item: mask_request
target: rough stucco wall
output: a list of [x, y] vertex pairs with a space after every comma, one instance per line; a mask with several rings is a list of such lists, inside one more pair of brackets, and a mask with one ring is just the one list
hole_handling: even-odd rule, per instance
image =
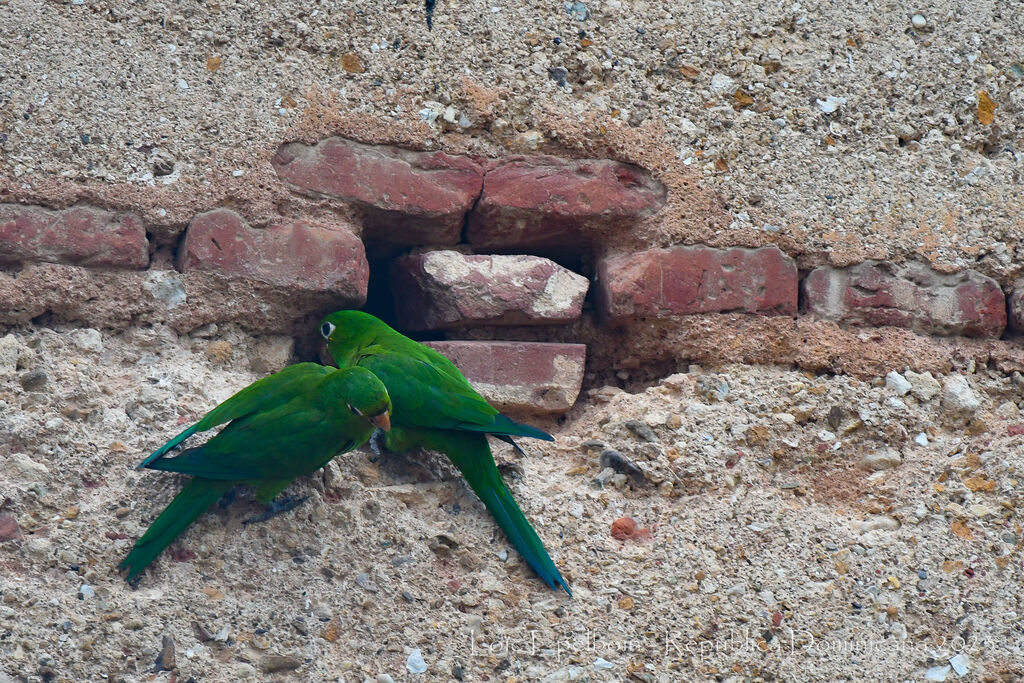
[[[533, 680], [581, 666], [596, 679], [697, 680], [725, 671], [751, 676], [904, 678], [945, 666], [959, 636], [976, 672], [1021, 676], [1013, 623], [980, 615], [1019, 612], [1020, 566], [1014, 471], [1020, 471], [1020, 385], [1002, 372], [1020, 368], [1019, 346], [943, 340], [940, 354], [903, 331], [862, 332], [726, 315], [604, 340], [623, 365], [619, 379], [653, 379], [637, 343], [676, 363], [680, 357], [755, 362], [781, 359], [818, 372], [832, 367], [862, 377], [812, 378], [803, 372], [733, 366], [715, 378], [667, 382], [636, 398], [598, 387], [563, 424], [545, 424], [560, 440], [550, 451], [530, 445], [515, 492], [578, 591], [573, 603], [546, 592], [516, 559], [481, 509], [436, 461], [377, 464], [365, 451], [298, 485], [315, 496], [309, 508], [257, 529], [240, 528], [249, 508], [216, 511], [190, 531], [136, 592], [127, 590], [111, 568], [176, 489], [175, 479], [128, 470], [143, 455], [225, 396], [268, 371], [268, 347], [291, 349], [288, 340], [256, 339], [231, 325], [180, 334], [157, 323], [116, 332], [12, 325], [15, 352], [0, 379], [0, 515], [0, 594], [0, 678], [148, 680], [165, 634], [173, 637], [182, 679], [231, 680], [262, 676], [273, 653], [300, 665], [294, 681], [404, 674], [409, 647], [423, 648], [430, 667], [423, 680], [447, 680], [458, 666], [468, 680]], [[568, 14], [561, 3], [439, 2], [429, 33], [419, 3], [43, 2], [0, 0], [0, 200], [61, 208], [80, 202], [138, 214], [165, 250], [196, 213], [226, 206], [259, 228], [297, 218], [336, 220], [339, 207], [290, 193], [270, 164], [280, 145], [338, 134], [366, 142], [494, 157], [523, 152], [616, 159], [648, 167], [669, 189], [668, 205], [636, 230], [636, 245], [778, 246], [806, 268], [881, 259], [978, 270], [1005, 285], [1021, 277], [1024, 18], [1010, 3], [932, 3], [923, 28], [913, 28], [909, 5], [849, 2], [820, 6], [592, 1]], [[888, 363], [967, 373], [983, 400], [971, 418], [866, 381]], [[674, 484], [653, 490], [591, 484], [601, 469], [586, 443], [599, 438]], [[655, 528], [652, 543], [618, 543], [606, 535], [612, 520], [626, 513]], [[903, 463], [879, 477], [855, 467], [863, 455], [884, 448], [901, 450]], [[742, 634], [797, 634], [797, 646], [764, 657]], [[514, 647], [572, 645], [572, 654], [466, 650], [472, 639]], [[614, 639], [589, 650], [581, 637], [665, 633], [631, 647]], [[657, 430], [661, 445], [635, 443], [624, 421], [639, 420]], [[850, 641], [869, 648], [908, 642], [865, 659], [836, 649]], [[730, 403], [716, 402], [700, 385], [732, 385]], [[680, 648], [705, 643], [723, 654], [695, 657]], [[977, 110], [982, 91], [996, 103], [991, 122]], [[205, 641], [192, 620], [215, 634], [227, 627], [224, 641]], [[459, 543], [450, 556], [436, 550], [439, 536]], [[846, 444], [833, 459], [830, 443], [823, 431]], [[597, 656], [613, 661], [610, 672], [594, 666]]]
[[[427, 32], [420, 3], [279, 3], [256, 10], [245, 3], [48, 3], [7, 0], [7, 40], [0, 50], [6, 73], [0, 117], [5, 195], [68, 202], [84, 193], [151, 209], [145, 217], [173, 223], [229, 199], [257, 222], [288, 206], [267, 162], [280, 142], [338, 132], [364, 139], [491, 154], [530, 147], [607, 154], [656, 168], [696, 193], [713, 193], [708, 206], [728, 212], [709, 230], [706, 216], [665, 215], [651, 230], [653, 242], [788, 243], [842, 265], [871, 257], [902, 261], [916, 255], [940, 265], [972, 266], [1005, 281], [1024, 229], [1019, 198], [1024, 48], [1024, 17], [999, 3], [977, 3], [966, 13], [953, 2], [927, 9], [925, 28], [912, 28], [910, 7], [850, 2], [805, 9], [798, 5], [721, 7], [683, 3], [591, 2], [583, 22], [569, 16], [560, 4], [439, 3], [433, 32]], [[997, 105], [990, 126], [978, 122], [978, 92], [985, 91]], [[420, 112], [431, 107], [443, 115], [428, 126]]]

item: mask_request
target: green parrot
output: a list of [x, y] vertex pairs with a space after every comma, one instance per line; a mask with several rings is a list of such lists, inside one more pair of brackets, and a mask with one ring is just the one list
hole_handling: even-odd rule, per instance
[[[129, 583], [201, 514], [238, 483], [254, 487], [258, 501], [269, 504], [270, 513], [248, 521], [258, 521], [292, 508], [306, 499], [290, 499], [275, 507], [274, 498], [298, 476], [312, 473], [327, 464], [335, 455], [355, 449], [366, 442], [377, 427], [389, 430], [391, 403], [385, 387], [369, 370], [358, 368], [337, 369], [314, 363], [298, 363], [260, 380], [239, 391], [146, 458], [138, 467], [189, 474], [193, 477], [141, 537], [117, 569], [127, 572], [126, 579]], [[191, 435], [227, 423], [231, 423], [203, 445], [190, 448], [175, 457], [164, 457]]]
[[370, 314], [358, 311], [340, 311], [327, 316], [319, 328], [330, 355], [339, 367], [357, 366], [372, 371], [386, 385], [394, 406], [392, 428], [385, 437], [385, 447], [396, 452], [422, 446], [444, 453], [460, 471], [515, 547], [540, 577], [553, 589], [562, 588], [571, 596], [569, 587], [550, 558], [537, 534], [516, 503], [499, 473], [487, 440], [488, 433], [515, 446], [512, 436], [524, 436], [553, 441], [547, 432], [514, 421], [499, 412], [474, 390], [454, 364], [436, 351], [401, 334]]

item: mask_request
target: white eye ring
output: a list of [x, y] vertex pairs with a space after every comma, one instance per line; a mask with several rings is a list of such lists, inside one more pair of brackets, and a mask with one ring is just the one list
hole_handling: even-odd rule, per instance
[[320, 329], [320, 333], [325, 339], [329, 339], [331, 335], [337, 327], [332, 323], [328, 322], [324, 322]]

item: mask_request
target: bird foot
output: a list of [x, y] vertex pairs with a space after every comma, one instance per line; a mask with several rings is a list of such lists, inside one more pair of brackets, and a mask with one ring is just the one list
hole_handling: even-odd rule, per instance
[[247, 525], [266, 521], [283, 513], [291, 510], [301, 505], [309, 499], [309, 495], [300, 497], [292, 495], [284, 495], [274, 499], [267, 505], [264, 512], [251, 518], [244, 520], [243, 524]]
[[217, 504], [219, 509], [225, 509], [231, 505], [237, 497], [238, 491], [237, 487], [232, 487], [219, 499]]
[[385, 433], [380, 429], [378, 429], [373, 432], [369, 441], [370, 448], [376, 457], [381, 457], [386, 448], [384, 438], [385, 440]]

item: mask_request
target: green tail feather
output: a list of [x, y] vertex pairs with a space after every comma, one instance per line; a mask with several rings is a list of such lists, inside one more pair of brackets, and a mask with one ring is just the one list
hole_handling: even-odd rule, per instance
[[139, 574], [198, 517], [234, 485], [230, 482], [198, 478], [193, 478], [177, 495], [137, 542], [128, 555], [118, 566], [118, 570], [127, 570], [126, 581], [131, 582]]
[[161, 458], [176, 447], [190, 436], [196, 432], [198, 424], [195, 424], [186, 429], [151, 454], [136, 467], [136, 469], [141, 469], [146, 467], [155, 461]]
[[518, 506], [501, 477], [486, 442], [486, 437], [480, 435], [485, 452], [481, 453], [478, 446], [471, 453], [461, 447], [456, 454], [446, 448], [445, 451], [460, 470], [472, 489], [478, 496], [517, 550], [540, 577], [554, 590], [560, 586], [571, 597], [571, 591], [545, 549], [541, 540]]

